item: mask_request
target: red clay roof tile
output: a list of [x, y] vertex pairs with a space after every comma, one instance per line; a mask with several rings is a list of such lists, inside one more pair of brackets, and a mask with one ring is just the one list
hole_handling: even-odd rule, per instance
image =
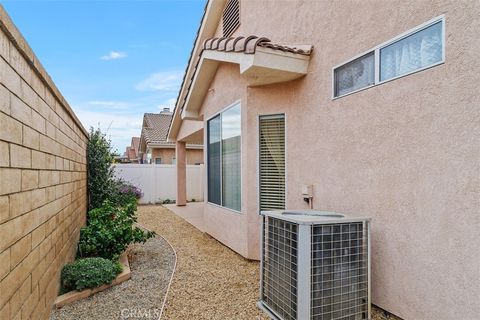
[[228, 38], [212, 38], [205, 40], [203, 47], [204, 50], [213, 50], [229, 52], [233, 51], [236, 52], [242, 52], [246, 54], [254, 54], [257, 47], [260, 47], [303, 55], [310, 55], [313, 49], [313, 46], [308, 49], [301, 49], [294, 46], [276, 44], [271, 42], [268, 38], [251, 35], [252, 36], [245, 37], [241, 36]]

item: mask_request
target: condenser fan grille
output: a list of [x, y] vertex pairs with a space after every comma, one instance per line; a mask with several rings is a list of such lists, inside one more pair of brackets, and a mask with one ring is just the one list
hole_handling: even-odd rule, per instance
[[263, 255], [264, 259], [263, 268], [263, 276], [262, 297], [265, 304], [273, 311], [283, 319], [288, 320], [292, 320], [296, 319], [297, 311], [297, 254], [298, 226], [297, 224], [273, 218], [265, 219], [264, 228]]
[[368, 319], [368, 234], [366, 224], [362, 222], [353, 222], [351, 223], [323, 224], [311, 226], [311, 314], [311, 320], [353, 320]]

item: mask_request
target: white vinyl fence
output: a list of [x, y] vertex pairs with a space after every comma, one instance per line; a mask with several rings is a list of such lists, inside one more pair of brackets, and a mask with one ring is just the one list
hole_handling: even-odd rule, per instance
[[[145, 195], [139, 201], [141, 204], [158, 203], [168, 199], [175, 200], [176, 196], [176, 165], [145, 164], [114, 164], [116, 176], [125, 180], [140, 188]], [[187, 200], [203, 201], [203, 165], [187, 165], [186, 179], [187, 181]]]

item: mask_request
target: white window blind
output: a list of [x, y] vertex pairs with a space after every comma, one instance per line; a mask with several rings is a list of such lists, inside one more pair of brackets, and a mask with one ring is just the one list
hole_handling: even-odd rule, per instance
[[285, 209], [285, 119], [284, 115], [269, 115], [267, 116], [261, 116], [259, 122], [259, 174], [260, 206], [261, 211]]

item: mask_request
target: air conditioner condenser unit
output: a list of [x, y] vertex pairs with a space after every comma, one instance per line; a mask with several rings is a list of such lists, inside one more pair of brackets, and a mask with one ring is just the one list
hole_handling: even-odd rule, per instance
[[370, 277], [370, 255], [369, 218], [349, 218], [337, 213], [317, 211], [263, 211], [261, 275], [261, 297], [257, 305], [273, 319], [282, 320], [364, 320], [371, 319]]

